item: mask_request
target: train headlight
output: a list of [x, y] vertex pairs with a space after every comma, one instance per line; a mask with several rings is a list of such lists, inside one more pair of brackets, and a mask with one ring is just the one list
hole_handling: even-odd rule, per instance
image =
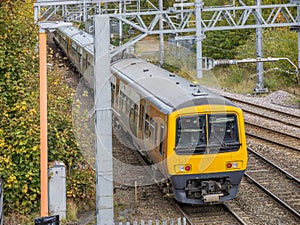
[[184, 173], [191, 172], [192, 168], [193, 167], [189, 164], [185, 164], [183, 165], [175, 165], [175, 169], [176, 173]]
[[230, 162], [226, 162], [226, 163], [225, 166], [226, 164], [226, 169], [238, 169], [242, 167], [242, 162], [240, 161], [234, 161]]

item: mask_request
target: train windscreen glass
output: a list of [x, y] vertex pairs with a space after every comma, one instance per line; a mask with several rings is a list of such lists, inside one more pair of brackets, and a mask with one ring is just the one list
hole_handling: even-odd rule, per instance
[[229, 114], [222, 115], [218, 114], [219, 115], [208, 115], [186, 116], [182, 116], [176, 119], [176, 144], [175, 151], [179, 154], [197, 154], [224, 152], [236, 151], [240, 148], [240, 144], [239, 140], [238, 133], [237, 119], [235, 115]]
[[229, 114], [225, 114], [227, 115], [208, 115], [208, 148], [216, 150], [220, 152], [224, 152], [235, 151], [239, 149], [240, 145], [238, 134], [237, 119], [235, 115]]
[[200, 115], [195, 116], [187, 116], [179, 117], [176, 122], [177, 126], [176, 135], [176, 151], [179, 153], [189, 153], [192, 151], [190, 150], [195, 151], [204, 152], [206, 148], [206, 116], [204, 115]]

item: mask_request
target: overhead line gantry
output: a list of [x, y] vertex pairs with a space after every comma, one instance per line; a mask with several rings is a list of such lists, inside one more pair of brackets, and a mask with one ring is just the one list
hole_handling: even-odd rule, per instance
[[[205, 7], [202, 0], [189, 1], [183, 0], [178, 0], [170, 7], [164, 8], [162, 2], [160, 6], [157, 6], [149, 0], [147, 0], [147, 7], [141, 4], [140, 0], [67, 0], [63, 1], [51, 0], [37, 0], [34, 6], [37, 20], [50, 20], [55, 15], [59, 15], [66, 21], [79, 20], [86, 22], [97, 14], [106, 14], [120, 22], [120, 39], [122, 39], [122, 24], [127, 24], [141, 33], [126, 43], [113, 50], [112, 55], [114, 55], [128, 47], [134, 44], [148, 35], [160, 35], [161, 43], [164, 34], [174, 34], [177, 40], [193, 39], [196, 43], [196, 63], [197, 77], [201, 79], [203, 70], [207, 67], [202, 55], [202, 42], [205, 37], [205, 32], [214, 31], [244, 29], [258, 29], [280, 27], [289, 27], [298, 32], [298, 53], [300, 53], [300, 37], [299, 33], [300, 29], [299, 9], [300, 0], [292, 0], [287, 4], [262, 5], [260, 0], [256, 0], [257, 5], [248, 6], [244, 4], [238, 5], [234, 0], [231, 5], [216, 7]], [[258, 66], [258, 80], [256, 88], [258, 92], [264, 88], [263, 79], [263, 68]], [[257, 58], [262, 58], [262, 48], [261, 33], [257, 38]], [[298, 54], [298, 68], [300, 68], [300, 54]]]

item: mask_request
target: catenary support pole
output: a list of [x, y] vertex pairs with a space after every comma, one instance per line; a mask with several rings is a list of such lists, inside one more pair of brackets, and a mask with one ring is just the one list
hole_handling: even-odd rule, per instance
[[40, 28], [39, 37], [40, 72], [40, 178], [41, 206], [41, 217], [47, 216], [48, 214], [48, 165], [47, 132], [47, 51], [47, 46], [46, 48], [47, 42], [46, 33], [45, 29]]
[[203, 29], [202, 31], [201, 15], [202, 17], [201, 13], [204, 3], [203, 4], [202, 0], [195, 0], [195, 4], [196, 30], [196, 70], [196, 74], [197, 78], [202, 78], [203, 74], [202, 63], [202, 42], [204, 38]]
[[[161, 67], [164, 63], [164, 36], [163, 32], [160, 32], [159, 36], [160, 42], [160, 46], [159, 44], [160, 50], [160, 65]], [[159, 27], [160, 31], [163, 31], [163, 16], [164, 15], [160, 14], [159, 23]], [[159, 0], [159, 11], [162, 12], [163, 10], [163, 0]]]
[[[257, 62], [257, 82], [255, 90], [255, 92], [259, 93], [260, 92], [265, 92], [264, 85], [264, 73], [263, 62]], [[263, 58], [263, 45], [262, 40], [263, 42], [262, 32], [262, 28], [256, 28], [256, 54], [257, 59], [259, 59]], [[262, 14], [261, 5], [261, 0], [256, 0], [257, 9], [256, 7], [257, 14], [261, 15]], [[256, 23], [259, 25], [262, 23], [257, 19]]]
[[95, 16], [94, 29], [95, 27], [94, 50], [94, 96], [95, 114], [96, 158], [96, 199], [97, 221], [97, 225], [112, 225], [114, 216], [113, 211], [113, 182], [112, 159], [112, 121], [111, 98], [110, 75], [110, 36], [109, 15], [100, 15]]
[[[119, 45], [122, 45], [123, 41], [123, 23], [120, 19], [119, 24]], [[119, 13], [122, 14], [123, 12], [123, 4], [121, 0], [119, 3]], [[126, 3], [124, 1], [124, 7], [126, 7]]]

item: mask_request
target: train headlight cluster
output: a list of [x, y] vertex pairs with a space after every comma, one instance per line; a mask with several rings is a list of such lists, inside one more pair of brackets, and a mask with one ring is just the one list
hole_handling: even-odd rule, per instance
[[242, 162], [240, 161], [234, 161], [230, 162], [226, 162], [226, 169], [237, 169], [241, 168], [242, 164]]
[[189, 164], [185, 164], [183, 165], [175, 165], [175, 171], [178, 173], [184, 173], [191, 172], [192, 170], [192, 166]]

